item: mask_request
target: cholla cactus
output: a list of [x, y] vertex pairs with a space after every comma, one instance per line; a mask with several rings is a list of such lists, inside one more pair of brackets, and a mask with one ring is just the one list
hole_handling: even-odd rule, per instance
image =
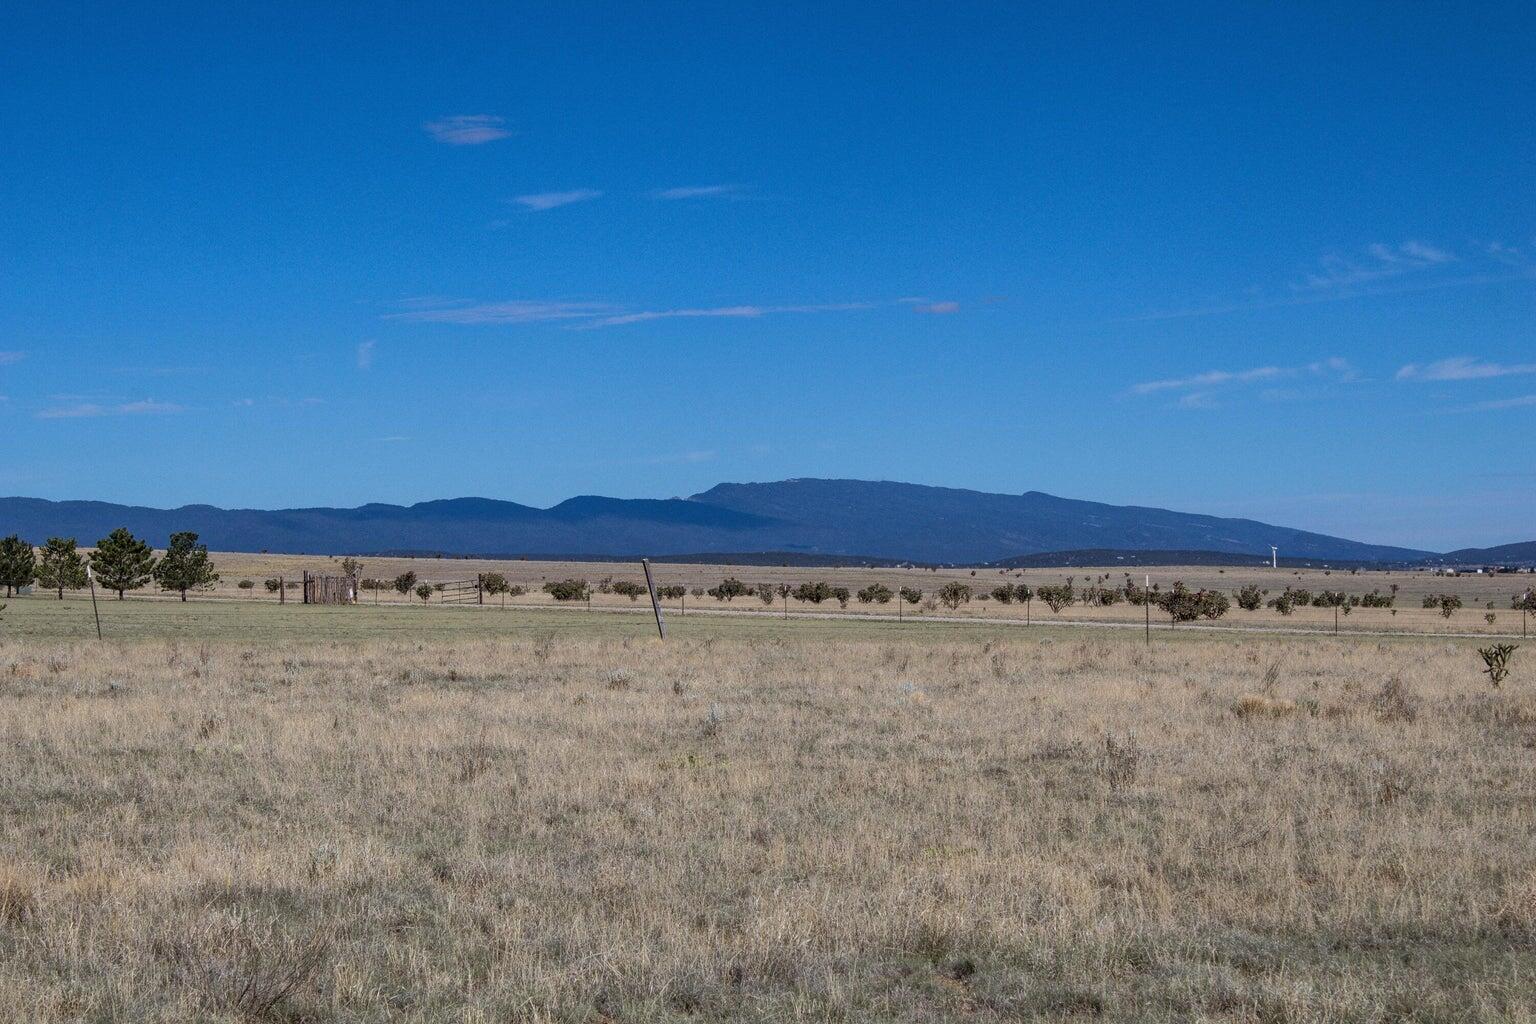
[[1507, 676], [1509, 672], [1508, 663], [1514, 651], [1518, 649], [1518, 645], [1510, 644], [1496, 644], [1490, 647], [1479, 649], [1478, 653], [1485, 663], [1484, 673], [1489, 676], [1493, 686], [1497, 687]]

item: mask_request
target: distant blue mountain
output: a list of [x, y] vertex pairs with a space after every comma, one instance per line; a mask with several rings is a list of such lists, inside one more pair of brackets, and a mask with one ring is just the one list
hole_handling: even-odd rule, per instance
[[620, 499], [595, 496], [574, 497], [547, 509], [484, 498], [439, 499], [410, 506], [371, 504], [355, 508], [256, 510], [193, 505], [170, 510], [84, 501], [0, 498], [0, 535], [16, 532], [37, 544], [52, 535], [73, 536], [86, 545], [121, 525], [163, 547], [172, 531], [192, 530], [215, 550], [334, 554], [411, 550], [461, 554], [553, 553], [603, 555], [766, 552], [958, 563], [992, 562], [1024, 555], [1081, 549], [1188, 550], [1266, 557], [1272, 543], [1288, 558], [1407, 562], [1428, 558], [1432, 552], [1370, 544], [1247, 520], [1061, 498], [1039, 492], [1009, 495], [890, 482], [797, 479], [770, 483], [723, 484], [685, 499]]

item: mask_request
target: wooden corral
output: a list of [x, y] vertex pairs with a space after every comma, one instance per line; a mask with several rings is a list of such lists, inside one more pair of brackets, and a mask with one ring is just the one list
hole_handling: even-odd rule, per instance
[[325, 605], [356, 604], [359, 591], [357, 578], [350, 576], [333, 576], [312, 574], [306, 571], [303, 577], [303, 603]]

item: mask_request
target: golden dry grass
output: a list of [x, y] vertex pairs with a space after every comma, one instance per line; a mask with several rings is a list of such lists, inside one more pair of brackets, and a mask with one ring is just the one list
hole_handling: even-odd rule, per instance
[[1145, 649], [1127, 638], [969, 638], [931, 630], [884, 639], [693, 633], [663, 646], [638, 634], [324, 643], [146, 641], [102, 646], [19, 638], [0, 645], [0, 1021], [109, 1021], [1238, 1020], [1245, 1021], [1531, 1020], [1536, 1009], [1536, 683], [1526, 671], [1489, 693], [1467, 648], [1446, 643], [1210, 638]]

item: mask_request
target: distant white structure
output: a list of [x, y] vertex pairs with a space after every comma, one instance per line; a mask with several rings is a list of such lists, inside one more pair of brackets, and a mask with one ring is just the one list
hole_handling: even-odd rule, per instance
[[1271, 544], [1272, 558], [1272, 568], [1277, 568], [1277, 546]]

